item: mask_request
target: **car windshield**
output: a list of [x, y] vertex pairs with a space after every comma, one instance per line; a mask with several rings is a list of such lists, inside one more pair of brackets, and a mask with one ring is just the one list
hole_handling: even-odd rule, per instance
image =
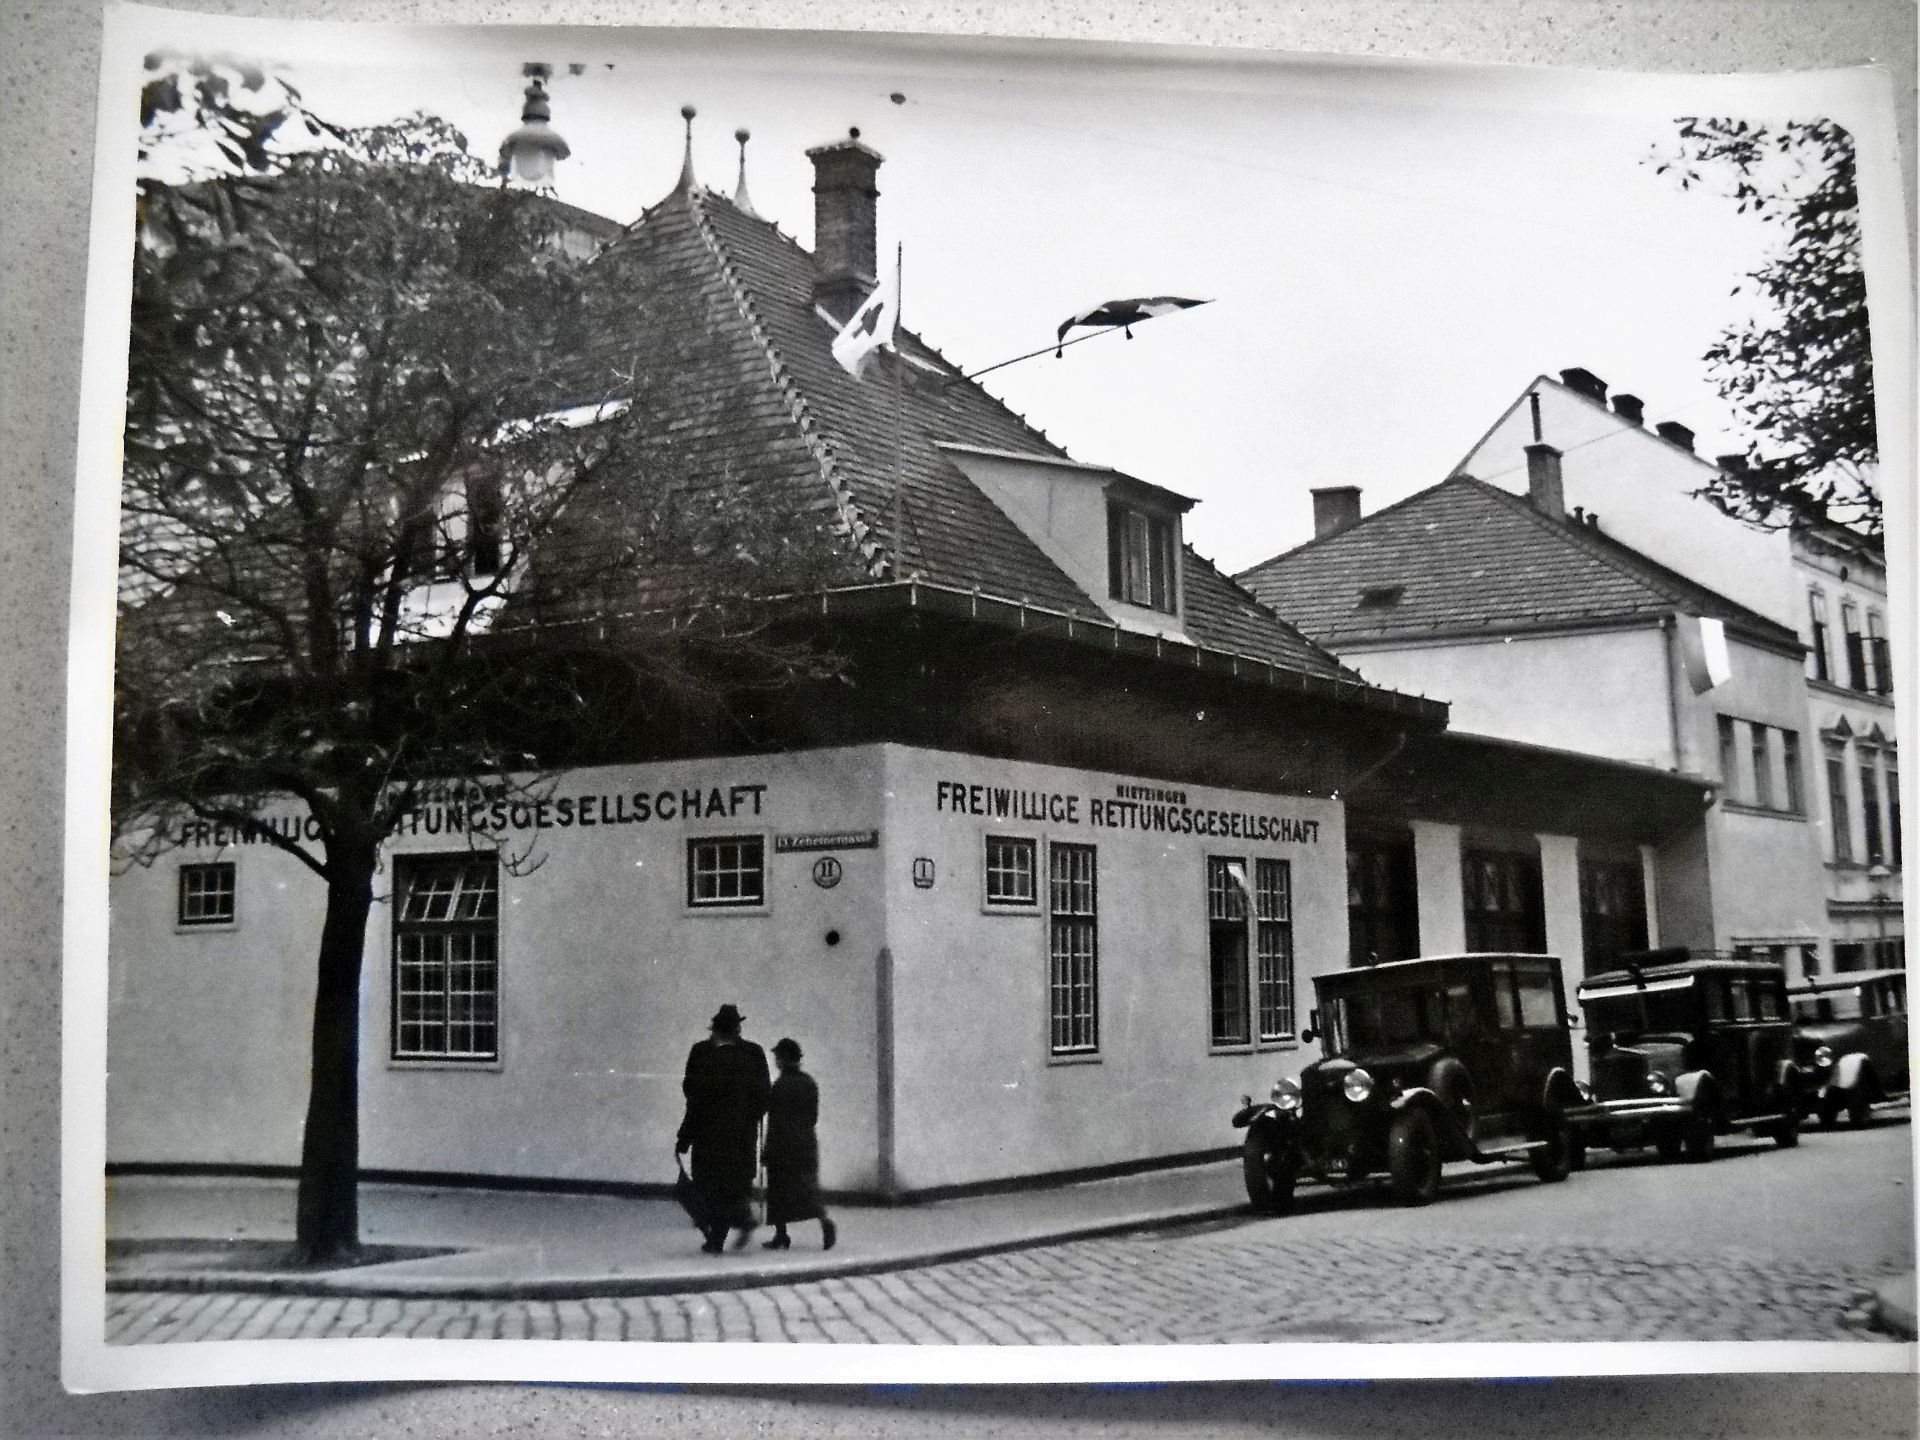
[[1803, 1023], [1816, 1023], [1857, 1018], [1862, 1014], [1861, 991], [1860, 986], [1849, 989], [1793, 997], [1792, 1006], [1794, 1019]]
[[1669, 1031], [1691, 1031], [1699, 1024], [1699, 992], [1690, 978], [1679, 982], [1661, 982], [1643, 989], [1609, 986], [1581, 997], [1588, 1032], [1624, 1035]]
[[[1330, 1023], [1327, 1035], [1327, 1054], [1336, 1055], [1362, 1048], [1403, 1045], [1425, 1038], [1438, 1030], [1439, 991], [1429, 995], [1426, 988], [1398, 988], [1342, 997], [1333, 1000], [1329, 1009]], [[1428, 1012], [1436, 1012], [1430, 1029]]]

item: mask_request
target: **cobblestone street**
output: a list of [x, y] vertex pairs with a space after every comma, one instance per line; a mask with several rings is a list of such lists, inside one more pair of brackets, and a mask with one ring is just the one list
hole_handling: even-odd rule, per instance
[[411, 1301], [220, 1294], [110, 1294], [107, 1337], [110, 1343], [327, 1337], [510, 1338], [589, 1340], [1012, 1344], [1312, 1341], [1432, 1341], [1879, 1340], [1848, 1320], [1860, 1290], [1882, 1276], [1869, 1268], [1808, 1264], [1739, 1253], [1664, 1255], [1577, 1245], [1462, 1244], [1299, 1237], [1284, 1221], [1236, 1223], [1208, 1230], [1083, 1242], [901, 1272], [753, 1290], [579, 1301]]

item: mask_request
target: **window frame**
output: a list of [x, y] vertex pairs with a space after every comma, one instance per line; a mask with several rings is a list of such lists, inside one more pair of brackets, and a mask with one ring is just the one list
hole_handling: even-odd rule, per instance
[[1852, 809], [1848, 795], [1848, 779], [1847, 746], [1842, 742], [1828, 739], [1823, 746], [1828, 796], [1828, 822], [1832, 863], [1846, 865], [1855, 863], [1852, 830]]
[[[1035, 836], [990, 832], [982, 834], [981, 902], [983, 913], [1000, 915], [1039, 916], [1043, 911], [1039, 870], [1039, 841]], [[1027, 858], [1026, 873], [1031, 891], [1026, 900], [999, 898], [994, 895], [993, 877], [998, 873], [1010, 873], [1003, 867], [997, 872], [994, 863], [995, 845], [1005, 845], [1024, 852]]]
[[[489, 852], [468, 850], [396, 856], [389, 931], [388, 1063], [391, 1068], [501, 1068], [504, 1058], [503, 987], [499, 857]], [[437, 965], [443, 975], [440, 1030], [449, 1036], [458, 1023], [452, 1018], [456, 966], [487, 967], [491, 978], [490, 1050], [473, 1047], [463, 1051], [403, 1047], [402, 1038], [407, 1025], [425, 1027], [436, 1023], [429, 1019], [406, 1019], [406, 997], [430, 992], [407, 988], [404, 968], [411, 964], [424, 968]], [[463, 960], [449, 950], [438, 959], [407, 957], [405, 939], [411, 935], [488, 938], [491, 954], [483, 959], [470, 952]], [[459, 871], [454, 889], [447, 891], [449, 915], [410, 917], [417, 875]], [[464, 916], [457, 914], [469, 894], [485, 902], [491, 913]], [[484, 889], [468, 890], [467, 881], [483, 867], [488, 877]], [[487, 992], [475, 989], [463, 993], [476, 997]]]
[[[1101, 1059], [1100, 1028], [1098, 849], [1092, 843], [1047, 841], [1047, 1051], [1050, 1064], [1092, 1063]], [[1075, 889], [1083, 883], [1076, 874], [1061, 875], [1056, 868], [1056, 858], [1086, 857], [1085, 910], [1079, 908]], [[1060, 937], [1083, 934], [1085, 938], [1084, 954], [1070, 948], [1063, 954]], [[1087, 1000], [1084, 1011], [1072, 1000], [1077, 990], [1085, 990]], [[1084, 957], [1085, 979], [1076, 979], [1073, 966]], [[1063, 911], [1059, 903], [1064, 882], [1069, 908]], [[1068, 1008], [1061, 1010], [1062, 991], [1068, 996]], [[1069, 1043], [1061, 1044], [1063, 1019]], [[1062, 981], [1062, 960], [1067, 964], [1067, 977]]]
[[1749, 751], [1753, 768], [1751, 802], [1756, 808], [1769, 809], [1782, 808], [1775, 805], [1773, 792], [1772, 751], [1768, 732], [1771, 727], [1759, 722], [1748, 722], [1749, 736]]
[[1804, 816], [1806, 812], [1804, 777], [1801, 772], [1800, 735], [1797, 730], [1781, 727], [1782, 772], [1785, 780], [1785, 793], [1783, 799], [1787, 813]]
[[[683, 911], [690, 915], [742, 915], [765, 914], [769, 912], [770, 876], [765, 832], [728, 831], [686, 836], [683, 856]], [[696, 856], [701, 846], [757, 845], [759, 854], [758, 874], [760, 883], [759, 894], [754, 898], [698, 898]], [[733, 873], [743, 875], [749, 872], [737, 867]]]
[[1817, 586], [1809, 590], [1809, 604], [1811, 631], [1810, 658], [1813, 664], [1812, 678], [1821, 682], [1832, 683], [1829, 644], [1830, 625], [1827, 598], [1823, 590]]
[[[178, 867], [175, 890], [175, 930], [182, 933], [200, 933], [235, 930], [238, 922], [237, 866], [234, 860], [186, 861]], [[210, 894], [225, 897], [225, 913], [210, 917], [189, 917], [190, 888], [193, 878], [200, 876], [220, 876], [225, 884], [210, 892], [202, 890], [191, 898], [202, 901]]]
[[[1109, 595], [1115, 602], [1176, 616], [1180, 613], [1180, 539], [1178, 518], [1110, 497], [1107, 501]], [[1140, 543], [1138, 558], [1145, 596], [1135, 592], [1132, 560], [1136, 536]]]
[[1869, 867], [1884, 864], [1888, 852], [1882, 827], [1881, 768], [1878, 752], [1870, 746], [1859, 744], [1856, 748], [1856, 763], [1861, 792], [1861, 810], [1864, 844], [1864, 861]]

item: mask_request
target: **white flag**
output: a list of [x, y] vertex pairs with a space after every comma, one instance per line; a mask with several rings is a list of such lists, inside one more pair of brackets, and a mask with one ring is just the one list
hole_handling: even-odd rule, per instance
[[884, 278], [831, 343], [833, 358], [856, 379], [861, 377], [874, 351], [882, 348], [893, 349], [898, 321], [898, 296], [894, 277]]

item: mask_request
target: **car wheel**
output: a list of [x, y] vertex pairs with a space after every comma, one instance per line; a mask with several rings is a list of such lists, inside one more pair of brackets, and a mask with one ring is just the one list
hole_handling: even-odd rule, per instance
[[1860, 1087], [1849, 1094], [1846, 1105], [1849, 1126], [1856, 1129], [1868, 1126], [1871, 1120], [1871, 1104], [1864, 1087]]
[[1396, 1200], [1405, 1205], [1420, 1206], [1431, 1203], [1438, 1193], [1441, 1163], [1435, 1128], [1430, 1117], [1420, 1109], [1407, 1109], [1396, 1117], [1389, 1132], [1387, 1146], [1390, 1189]]
[[1270, 1132], [1263, 1128], [1248, 1133], [1243, 1145], [1243, 1174], [1250, 1203], [1257, 1212], [1269, 1215], [1282, 1215], [1292, 1211], [1297, 1177], [1297, 1164], [1291, 1148], [1277, 1142]]
[[1679, 1126], [1668, 1126], [1661, 1129], [1655, 1138], [1655, 1147], [1662, 1162], [1673, 1162], [1680, 1159], [1685, 1149], [1684, 1136]]
[[1714, 1126], [1710, 1116], [1696, 1115], [1689, 1118], [1684, 1125], [1681, 1138], [1685, 1156], [1688, 1161], [1697, 1163], [1706, 1161], [1711, 1157], [1715, 1142]]
[[1570, 1171], [1584, 1171], [1588, 1164], [1588, 1146], [1584, 1140], [1576, 1136], [1569, 1140], [1568, 1154]]
[[1799, 1144], [1800, 1134], [1800, 1117], [1797, 1111], [1789, 1111], [1773, 1129], [1772, 1137], [1779, 1148], [1794, 1148]]
[[1833, 1129], [1837, 1122], [1840, 1107], [1836, 1099], [1829, 1095], [1823, 1095], [1818, 1102], [1818, 1114], [1822, 1128]]
[[1563, 1120], [1556, 1118], [1551, 1121], [1544, 1147], [1530, 1152], [1529, 1161], [1537, 1177], [1544, 1183], [1557, 1183], [1567, 1179], [1572, 1169], [1574, 1141], [1569, 1128]]

